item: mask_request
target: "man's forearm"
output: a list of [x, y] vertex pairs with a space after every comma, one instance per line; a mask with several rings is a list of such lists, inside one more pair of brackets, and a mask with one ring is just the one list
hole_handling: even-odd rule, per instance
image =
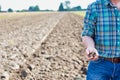
[[82, 39], [82, 41], [86, 48], [91, 47], [93, 47], [94, 49], [95, 45], [94, 40], [92, 38], [88, 36], [83, 36]]

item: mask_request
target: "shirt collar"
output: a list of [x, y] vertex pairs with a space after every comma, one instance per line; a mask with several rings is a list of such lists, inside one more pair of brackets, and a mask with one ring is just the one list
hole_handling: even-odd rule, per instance
[[111, 2], [110, 0], [103, 0], [104, 3], [106, 7], [110, 8], [114, 8], [115, 7]]
[[106, 6], [110, 4], [110, 0], [105, 0], [103, 1]]

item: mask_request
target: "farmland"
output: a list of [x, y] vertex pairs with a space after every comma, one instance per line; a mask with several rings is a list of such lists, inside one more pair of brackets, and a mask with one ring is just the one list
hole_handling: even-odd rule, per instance
[[73, 13], [58, 12], [50, 13], [41, 13], [37, 12], [39, 13], [8, 13], [0, 14], [0, 65], [0, 78], [6, 80], [73, 80], [77, 77], [81, 78], [84, 80], [85, 78], [87, 63], [84, 56], [84, 48], [81, 41], [81, 35], [83, 24], [83, 17], [76, 15], [77, 13], [73, 14]]
[[72, 12], [82, 17], [84, 17], [86, 12], [87, 11], [75, 11], [77, 12]]

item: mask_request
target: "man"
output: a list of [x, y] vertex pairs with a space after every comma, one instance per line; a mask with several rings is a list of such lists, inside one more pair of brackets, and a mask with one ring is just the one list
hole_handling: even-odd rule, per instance
[[[120, 80], [120, 0], [96, 0], [96, 1], [89, 5], [87, 9], [86, 15], [84, 19], [84, 29], [82, 33], [82, 39], [83, 43], [86, 47], [87, 59], [90, 61], [88, 67], [87, 76], [87, 80]], [[90, 54], [94, 52], [95, 54], [95, 55], [91, 57]]]

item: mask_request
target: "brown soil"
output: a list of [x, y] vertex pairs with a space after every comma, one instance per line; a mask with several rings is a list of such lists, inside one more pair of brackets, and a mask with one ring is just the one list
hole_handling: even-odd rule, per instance
[[0, 76], [1, 80], [74, 80], [78, 77], [84, 80], [86, 72], [87, 62], [84, 56], [84, 48], [81, 42], [81, 34], [83, 23], [83, 18], [77, 15], [70, 13], [50, 13], [38, 14], [40, 13], [35, 14], [35, 13], [30, 15], [30, 13], [28, 13], [29, 15], [21, 15], [12, 19], [11, 18], [1, 19], [0, 22], [0, 65]]

